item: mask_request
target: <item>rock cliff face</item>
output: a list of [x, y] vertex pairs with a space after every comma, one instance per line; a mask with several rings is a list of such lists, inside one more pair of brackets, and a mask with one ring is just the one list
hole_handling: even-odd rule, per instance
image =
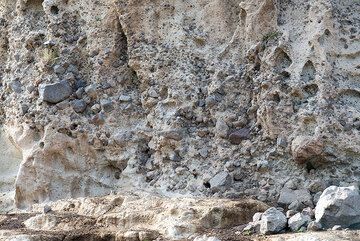
[[[276, 202], [284, 185], [291, 189], [309, 189], [312, 195], [328, 186], [358, 182], [360, 175], [360, 36], [360, 3], [356, 0], [317, 0], [313, 1], [271, 0], [186, 0], [182, 1], [138, 0], [43, 0], [0, 0], [0, 48], [1, 106], [3, 131], [22, 154], [22, 161], [17, 157], [3, 153], [0, 166], [11, 166], [11, 175], [17, 174], [14, 191], [15, 207], [28, 209], [32, 204], [63, 199], [104, 195], [113, 192], [122, 193], [144, 191], [165, 196], [212, 196], [230, 198], [249, 197], [268, 202]], [[8, 176], [4, 174], [1, 189], [4, 193], [2, 210], [10, 210]]]

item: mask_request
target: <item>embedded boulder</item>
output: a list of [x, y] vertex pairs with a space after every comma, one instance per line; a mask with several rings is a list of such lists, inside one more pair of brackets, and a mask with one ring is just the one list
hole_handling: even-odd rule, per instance
[[309, 162], [316, 162], [322, 160], [322, 152], [323, 154], [324, 143], [321, 141], [311, 137], [300, 136], [298, 137], [297, 137], [293, 140], [291, 148], [294, 161], [300, 164], [303, 164]]
[[68, 81], [61, 81], [56, 83], [50, 84], [43, 84], [39, 86], [39, 91], [40, 99], [49, 103], [55, 104], [60, 102], [68, 98], [72, 93], [72, 89]]

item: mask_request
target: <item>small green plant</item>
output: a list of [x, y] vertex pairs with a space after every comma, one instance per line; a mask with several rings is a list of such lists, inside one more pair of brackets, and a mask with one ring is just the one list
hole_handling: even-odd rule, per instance
[[206, 43], [205, 39], [204, 39], [201, 37], [196, 36], [195, 38], [194, 36], [194, 41], [197, 45], [202, 46], [204, 46]]
[[45, 49], [44, 50], [43, 55], [43, 59], [47, 65], [48, 64], [53, 65], [59, 57], [60, 56], [59, 51], [57, 48], [47, 48]]
[[253, 233], [252, 232], [251, 230], [246, 230], [245, 232], [244, 230], [242, 234], [245, 236], [249, 236]]
[[263, 42], [267, 42], [275, 39], [280, 36], [280, 32], [278, 31], [272, 31], [274, 32], [270, 32], [263, 36]]
[[305, 231], [305, 229], [299, 228], [300, 229], [296, 230], [296, 233], [304, 233]]
[[96, 21], [101, 21], [101, 17], [97, 16], [95, 17]]

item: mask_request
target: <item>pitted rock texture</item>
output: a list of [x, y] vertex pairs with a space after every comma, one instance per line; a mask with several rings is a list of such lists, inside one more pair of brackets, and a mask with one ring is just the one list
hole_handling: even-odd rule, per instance
[[[0, 25], [1, 121], [6, 132], [22, 152], [23, 160], [19, 168], [15, 185], [15, 206], [25, 208], [35, 203], [135, 190], [143, 190], [163, 195], [218, 196], [235, 198], [247, 196], [270, 202], [276, 201], [285, 184], [293, 181], [293, 190], [302, 190], [321, 180], [325, 186], [352, 183], [359, 181], [360, 125], [360, 92], [358, 84], [360, 73], [359, 32], [360, 20], [360, 2], [352, 0], [318, 0], [314, 1], [266, 0], [196, 0], [176, 1], [144, 0], [79, 1], [65, 0], [3, 0], [0, 4]], [[51, 86], [49, 96], [45, 99], [45, 86]], [[69, 86], [56, 87], [59, 83], [68, 83]]]

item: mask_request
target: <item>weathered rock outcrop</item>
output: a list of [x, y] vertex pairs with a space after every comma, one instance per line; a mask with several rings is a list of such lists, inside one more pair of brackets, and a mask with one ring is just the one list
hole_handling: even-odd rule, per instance
[[[360, 2], [352, 0], [289, 1], [285, 0], [200, 0], [196, 1], [122, 0], [75, 1], [67, 0], [1, 0], [0, 5], [0, 29], [1, 123], [5, 132], [22, 153], [22, 159], [13, 190], [16, 208], [29, 208], [34, 204], [63, 199], [104, 195], [113, 192], [144, 191], [165, 196], [184, 195], [188, 196], [237, 198], [249, 197], [268, 202], [278, 201], [281, 190], [305, 190], [307, 203], [312, 203], [323, 189], [331, 185], [346, 185], [359, 181], [360, 135], [360, 92], [358, 84], [360, 73], [359, 60]], [[292, 200], [282, 204], [301, 207], [302, 200]], [[0, 206], [4, 211], [9, 209], [8, 203]]]
[[24, 237], [20, 240], [47, 240], [46, 235], [53, 238], [48, 240], [78, 240], [89, 240], [93, 237], [99, 238], [94, 240], [114, 241], [177, 240], [185, 240], [191, 237], [196, 237], [216, 229], [230, 229], [250, 221], [255, 212], [263, 212], [269, 207], [261, 202], [252, 200], [230, 201], [232, 200], [218, 199], [168, 198], [153, 196], [133, 196], [110, 195], [105, 197], [71, 199], [54, 202], [47, 205], [34, 205], [31, 212], [15, 215], [0, 215], [0, 230], [6, 229], [11, 231], [0, 232], [0, 240], [19, 240], [14, 238]]

